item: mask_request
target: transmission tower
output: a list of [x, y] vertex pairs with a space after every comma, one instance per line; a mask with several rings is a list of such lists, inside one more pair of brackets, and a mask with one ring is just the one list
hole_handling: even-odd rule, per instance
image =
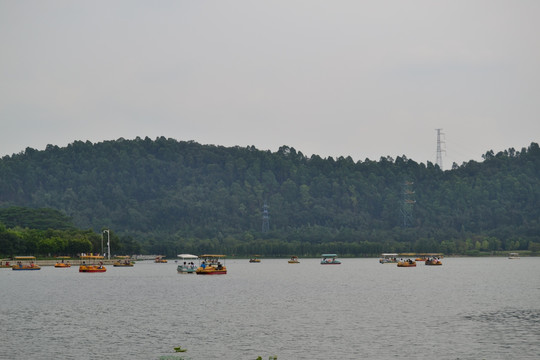
[[403, 221], [402, 226], [407, 227], [411, 226], [413, 222], [413, 207], [415, 203], [414, 196], [414, 191], [410, 190], [413, 184], [412, 182], [404, 181], [402, 189], [402, 195], [401, 212]]
[[269, 232], [269, 217], [268, 208], [266, 200], [265, 201], [263, 207], [263, 214], [262, 219], [263, 217], [262, 226], [262, 233], [266, 233]]
[[442, 171], [443, 168], [442, 155], [443, 152], [446, 152], [446, 150], [441, 148], [444, 147], [445, 141], [441, 139], [441, 135], [444, 136], [444, 133], [441, 132], [442, 129], [438, 128], [440, 129], [436, 129], [437, 133], [437, 146], [436, 159], [436, 163]]

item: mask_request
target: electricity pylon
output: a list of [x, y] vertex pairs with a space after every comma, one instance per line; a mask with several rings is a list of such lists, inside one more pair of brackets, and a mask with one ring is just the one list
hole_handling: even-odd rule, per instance
[[263, 207], [263, 217], [262, 215], [263, 220], [262, 225], [262, 232], [265, 233], [269, 232], [269, 218], [268, 207], [266, 202], [265, 200]]

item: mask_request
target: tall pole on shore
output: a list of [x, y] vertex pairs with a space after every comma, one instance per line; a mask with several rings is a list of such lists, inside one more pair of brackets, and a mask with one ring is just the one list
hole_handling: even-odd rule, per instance
[[[108, 258], [110, 261], [110, 234], [109, 229], [105, 229], [107, 230], [103, 230], [103, 233], [107, 232], [107, 245], [108, 251], [107, 256], [108, 254]], [[102, 255], [103, 253], [103, 235], [102, 237]]]

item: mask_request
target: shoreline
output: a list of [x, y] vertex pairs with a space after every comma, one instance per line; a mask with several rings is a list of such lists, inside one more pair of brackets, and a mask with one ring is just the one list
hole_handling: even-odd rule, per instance
[[[102, 261], [104, 265], [113, 265], [119, 259], [103, 259], [95, 262], [86, 260], [78, 259], [72, 259], [68, 260], [64, 260], [65, 264], [69, 262], [72, 266], [79, 266], [84, 260], [89, 264], [95, 264], [93, 263], [99, 264], [100, 261]], [[40, 266], [53, 266], [57, 263], [62, 261], [54, 259], [52, 260], [35, 260], [34, 263]], [[2, 259], [2, 263], [3, 265], [6, 261], [10, 262], [10, 265], [16, 264], [18, 260], [12, 260]], [[27, 261], [23, 261], [23, 263], [27, 263]]]

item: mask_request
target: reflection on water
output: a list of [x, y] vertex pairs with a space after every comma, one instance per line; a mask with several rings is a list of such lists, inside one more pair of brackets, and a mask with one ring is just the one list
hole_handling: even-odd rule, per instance
[[513, 324], [519, 327], [524, 326], [528, 328], [537, 324], [540, 319], [540, 311], [527, 309], [528, 310], [512, 309], [503, 309], [496, 311], [485, 312], [478, 314], [465, 316], [466, 319], [477, 321], [491, 325], [494, 324]]
[[[471, 326], [489, 329], [489, 331], [477, 332], [472, 335], [477, 343], [488, 344], [497, 344], [493, 346], [507, 354], [507, 358], [526, 358], [536, 359], [540, 358], [540, 352], [537, 346], [528, 346], [540, 339], [540, 310], [536, 309], [525, 309], [505, 308], [500, 310], [480, 312], [473, 315], [464, 315], [465, 320], [478, 323]], [[513, 356], [517, 353], [520, 356]]]
[[[38, 272], [17, 272], [0, 269], [1, 306], [0, 315], [7, 330], [3, 332], [0, 358], [15, 359], [43, 358], [104, 359], [153, 359], [182, 357], [186, 359], [252, 359], [274, 355], [280, 359], [384, 359], [408, 356], [435, 356], [440, 359], [533, 359], [540, 358], [540, 289], [536, 286], [540, 273], [540, 259], [529, 258], [513, 261], [503, 258], [476, 259], [448, 258], [441, 267], [396, 268], [395, 264], [379, 264], [377, 259], [344, 259], [340, 266], [321, 266], [318, 259], [301, 259], [301, 264], [288, 264], [286, 259], [263, 259], [259, 265], [244, 260], [227, 261], [228, 274], [221, 276], [178, 275], [175, 264], [138, 263], [132, 268], [110, 268], [103, 274], [81, 274], [76, 267], [69, 269], [44, 268]], [[179, 346], [189, 349], [180, 356], [172, 349]]]

